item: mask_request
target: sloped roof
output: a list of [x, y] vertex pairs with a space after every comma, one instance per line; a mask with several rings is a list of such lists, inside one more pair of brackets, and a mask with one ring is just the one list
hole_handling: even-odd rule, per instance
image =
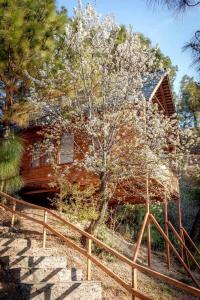
[[159, 94], [159, 88], [162, 87], [162, 91], [164, 99], [164, 106], [168, 114], [171, 115], [175, 113], [175, 108], [173, 98], [170, 82], [168, 71], [162, 70], [149, 76], [149, 78], [143, 87], [143, 93], [146, 99], [146, 100], [150, 101], [151, 100], [155, 97], [162, 102], [163, 102], [163, 99], [158, 99], [162, 97]]
[[153, 94], [154, 94], [164, 78], [164, 77], [168, 75], [169, 74], [165, 71], [158, 71], [158, 72], [153, 74], [149, 76], [149, 79], [145, 84], [143, 88], [143, 93], [147, 101], [151, 99]]
[[[173, 100], [172, 91], [171, 91], [169, 79], [168, 72], [164, 70], [163, 70], [156, 72], [148, 77], [143, 87], [143, 93], [146, 99], [150, 101], [156, 94], [157, 91], [161, 85], [162, 84], [164, 84], [165, 88], [164, 92], [166, 107], [167, 111], [169, 115], [173, 114], [175, 111]], [[5, 94], [2, 89], [3, 88], [3, 84], [0, 80], [0, 115], [1, 117], [3, 113], [2, 110], [5, 103]], [[48, 112], [48, 107], [46, 109]]]

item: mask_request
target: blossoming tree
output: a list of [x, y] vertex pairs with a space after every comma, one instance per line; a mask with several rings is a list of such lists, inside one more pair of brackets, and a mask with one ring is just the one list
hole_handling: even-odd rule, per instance
[[45, 110], [42, 110], [51, 125], [43, 131], [47, 144], [51, 140], [59, 137], [62, 131], [71, 131], [78, 134], [86, 141], [87, 147], [79, 150], [84, 152], [84, 158], [75, 164], [90, 171], [99, 178], [97, 207], [99, 216], [89, 224], [88, 231], [94, 233], [103, 221], [110, 201], [118, 185], [128, 181], [133, 185], [133, 176], [144, 175], [152, 176], [159, 159], [163, 161], [163, 151], [170, 139], [177, 140], [177, 135], [172, 135], [174, 121], [164, 116], [152, 102], [147, 103], [142, 91], [144, 83], [151, 78], [157, 64], [155, 56], [155, 51], [141, 44], [138, 36], [129, 28], [125, 31], [124, 35], [120, 36], [121, 32], [120, 28], [112, 17], [100, 17], [90, 5], [85, 8], [79, 7], [75, 12], [74, 18], [71, 23], [66, 26], [66, 34], [62, 37], [55, 37], [59, 43], [62, 39], [62, 48], [53, 55], [51, 64], [46, 64], [41, 72], [41, 78], [33, 80], [34, 84], [31, 96]]

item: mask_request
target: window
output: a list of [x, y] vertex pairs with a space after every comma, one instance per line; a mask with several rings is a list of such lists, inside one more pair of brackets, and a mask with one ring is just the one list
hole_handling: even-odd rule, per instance
[[41, 155], [40, 144], [38, 143], [34, 143], [33, 145], [32, 154], [31, 165], [34, 169], [35, 168], [40, 166]]
[[42, 165], [50, 165], [54, 162], [53, 161], [52, 149], [47, 149], [49, 150], [45, 152], [47, 153], [42, 157]]
[[40, 159], [39, 155], [36, 156], [35, 154], [32, 158], [31, 165], [33, 168], [41, 166], [40, 165]]
[[73, 162], [74, 158], [74, 136], [72, 134], [66, 133], [64, 134], [63, 135], [61, 139], [60, 151], [60, 155], [59, 162], [61, 164], [69, 163]]
[[53, 148], [49, 146], [48, 150], [43, 149], [41, 145], [43, 145], [42, 144], [38, 142], [33, 145], [33, 152], [32, 156], [31, 165], [33, 168], [50, 165], [53, 161], [53, 156], [52, 154]]

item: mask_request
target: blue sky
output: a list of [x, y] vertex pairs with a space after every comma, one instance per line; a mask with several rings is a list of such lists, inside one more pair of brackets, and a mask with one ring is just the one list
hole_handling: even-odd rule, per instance
[[[178, 66], [179, 70], [175, 84], [175, 90], [178, 91], [179, 87], [179, 83], [183, 75], [186, 74], [197, 78], [197, 74], [191, 64], [192, 60], [190, 52], [182, 52], [182, 46], [188, 41], [189, 41], [195, 30], [199, 29], [200, 17], [200, 8], [191, 9], [184, 13], [178, 14], [178, 15], [171, 11], [169, 11], [163, 7], [153, 7], [147, 4], [147, 0], [92, 0], [86, 1], [82, 0], [83, 3], [91, 3], [95, 6], [97, 11], [102, 14], [111, 14], [115, 15], [117, 23], [127, 25], [131, 24], [136, 32], [141, 32], [152, 40], [153, 45], [159, 44], [160, 47], [163, 53], [171, 58], [173, 64]], [[77, 0], [57, 0], [58, 6], [65, 6], [68, 10], [69, 16], [73, 16], [73, 9], [77, 4]]]

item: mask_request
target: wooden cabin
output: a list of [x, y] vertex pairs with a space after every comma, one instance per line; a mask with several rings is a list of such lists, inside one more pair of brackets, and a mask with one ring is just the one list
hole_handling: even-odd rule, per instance
[[[22, 196], [26, 198], [35, 199], [37, 195], [38, 201], [52, 196], [58, 189], [50, 187], [50, 184], [54, 179], [52, 174], [51, 159], [48, 154], [40, 155], [36, 158], [31, 155], [29, 149], [25, 153], [22, 161], [21, 172], [24, 179], [25, 185], [21, 192]], [[67, 133], [62, 135], [60, 147], [57, 151], [57, 164], [64, 167], [64, 166], [68, 165], [70, 170], [69, 176], [71, 183], [77, 183], [84, 189], [85, 184], [98, 184], [98, 178], [92, 174], [76, 167], [73, 163], [76, 158], [81, 159], [80, 154], [76, 153], [74, 146], [74, 141], [85, 143], [76, 136]], [[164, 111], [166, 115], [170, 116], [174, 114], [175, 111], [169, 77], [166, 72], [158, 72], [144, 87], [143, 92], [147, 101], [151, 100], [157, 103], [160, 109]], [[132, 190], [129, 192], [127, 197], [123, 197], [124, 201], [131, 203], [144, 203], [144, 197], [141, 192], [145, 190], [144, 183], [144, 178], [138, 178], [133, 181]], [[39, 126], [31, 126], [27, 129], [23, 131], [23, 136], [26, 142], [27, 150], [29, 146], [34, 144], [41, 140], [41, 136], [37, 133], [42, 128]], [[172, 196], [176, 196], [178, 192], [178, 181], [172, 171], [171, 174], [171, 192]], [[119, 186], [116, 191], [113, 201], [122, 197], [122, 190]], [[156, 185], [162, 189], [162, 185], [152, 177], [150, 180], [152, 188]], [[130, 189], [125, 182], [123, 189]], [[163, 200], [155, 196], [155, 200]]]

